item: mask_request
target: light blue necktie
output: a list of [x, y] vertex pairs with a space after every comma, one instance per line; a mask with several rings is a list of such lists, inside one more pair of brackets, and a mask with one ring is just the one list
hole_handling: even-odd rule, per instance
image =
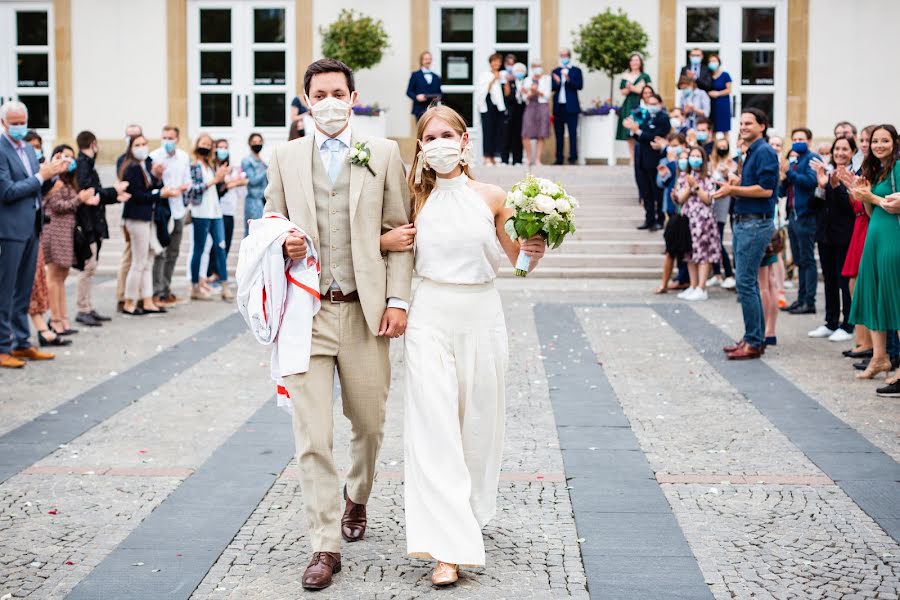
[[343, 145], [341, 141], [335, 138], [332, 138], [325, 141], [325, 147], [330, 153], [330, 160], [328, 168], [328, 175], [334, 185], [341, 169], [340, 155]]

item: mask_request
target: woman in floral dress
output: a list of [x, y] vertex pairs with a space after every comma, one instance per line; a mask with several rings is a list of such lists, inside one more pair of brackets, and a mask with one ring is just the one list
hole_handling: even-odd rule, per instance
[[692, 252], [688, 266], [690, 278], [690, 287], [679, 295], [680, 298], [691, 301], [707, 299], [706, 284], [713, 265], [721, 260], [721, 246], [717, 224], [712, 208], [713, 196], [716, 186], [708, 170], [708, 157], [701, 147], [693, 147], [689, 150], [688, 161], [688, 169], [682, 172], [676, 185], [676, 193], [684, 208], [683, 213], [689, 218], [692, 244]]

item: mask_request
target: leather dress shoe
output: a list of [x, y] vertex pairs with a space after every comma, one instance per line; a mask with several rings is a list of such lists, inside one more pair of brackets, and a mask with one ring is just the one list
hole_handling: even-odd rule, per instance
[[346, 502], [344, 513], [341, 520], [341, 531], [343, 539], [349, 542], [354, 542], [362, 540], [364, 536], [367, 524], [366, 507], [364, 504], [356, 504], [349, 498], [345, 484], [343, 495]]
[[18, 349], [14, 350], [10, 353], [13, 358], [35, 361], [40, 361], [51, 360], [55, 358], [55, 355], [51, 353], [41, 351], [34, 347], [30, 347], [25, 349]]
[[0, 368], [17, 369], [22, 368], [26, 365], [25, 361], [20, 360], [8, 354], [0, 354]]
[[862, 360], [853, 364], [853, 367], [857, 370], [863, 371], [868, 368], [868, 366], [871, 360], [870, 358], [866, 358]]
[[111, 317], [101, 315], [94, 310], [90, 310], [90, 315], [96, 320], [100, 322], [107, 322], [112, 320]]
[[814, 305], [800, 305], [792, 309], [788, 310], [788, 313], [794, 315], [812, 314], [816, 314], [816, 309]]
[[79, 313], [76, 317], [76, 321], [87, 326], [92, 327], [99, 327], [103, 324], [99, 320], [95, 318], [92, 314], [88, 312], [89, 313]]
[[873, 357], [873, 349], [864, 350], [856, 352], [851, 349], [843, 352], [843, 356], [856, 359], [869, 358]]
[[646, 223], [645, 221], [645, 223], [637, 227], [638, 230], [647, 230], [652, 229], [650, 228], [654, 226], [650, 223]]
[[802, 304], [798, 301], [795, 301], [789, 305], [783, 306], [785, 307], [780, 307], [779, 310], [786, 312], [793, 310], [800, 306]]
[[333, 574], [340, 572], [341, 568], [341, 564], [340, 553], [328, 552], [320, 551], [322, 552], [314, 552], [311, 560], [303, 575], [302, 582], [303, 588], [316, 590], [326, 588], [332, 584]]
[[756, 347], [746, 344], [744, 346], [733, 352], [727, 354], [728, 360], [742, 360], [755, 359], [759, 358], [763, 355], [764, 349], [763, 347]]
[[733, 344], [725, 346], [722, 349], [726, 354], [734, 352], [742, 348], [746, 345], [746, 341], [742, 339], [741, 340]]

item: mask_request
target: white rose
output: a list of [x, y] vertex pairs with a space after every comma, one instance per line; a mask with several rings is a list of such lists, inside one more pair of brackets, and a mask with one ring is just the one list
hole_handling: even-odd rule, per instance
[[558, 195], [560, 191], [558, 186], [549, 180], [545, 179], [540, 179], [540, 191], [544, 194], [551, 196]]
[[554, 200], [549, 196], [544, 194], [540, 194], [534, 198], [537, 209], [541, 212], [546, 213], [550, 213], [554, 211], [556, 204]]
[[515, 190], [513, 200], [515, 206], [521, 206], [525, 202], [526, 198], [525, 194], [520, 190]]
[[556, 210], [561, 213], [566, 213], [570, 212], [572, 208], [567, 199], [564, 197], [556, 200], [555, 205]]
[[363, 162], [367, 160], [368, 156], [367, 152], [360, 150], [357, 155], [356, 157], [359, 161], [363, 161]]
[[360, 152], [358, 148], [354, 147], [349, 150], [349, 156], [352, 158], [356, 158], [359, 153]]

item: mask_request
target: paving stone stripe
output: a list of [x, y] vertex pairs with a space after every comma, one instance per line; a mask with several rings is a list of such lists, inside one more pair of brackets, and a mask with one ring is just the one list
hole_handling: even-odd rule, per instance
[[89, 389], [0, 437], [0, 483], [49, 455], [62, 445], [68, 443], [165, 383], [243, 333], [245, 325], [240, 315], [235, 312], [117, 375]]
[[116, 598], [170, 600], [189, 598], [210, 569], [268, 492], [295, 452], [290, 424], [273, 400], [264, 405], [199, 468], [179, 485], [156, 509], [66, 597], [70, 600], [95, 600]]
[[900, 542], [900, 465], [826, 408], [776, 371], [763, 360], [734, 362], [727, 359], [718, 348], [730, 341], [720, 329], [689, 307], [683, 305], [653, 304], [655, 311], [699, 351], [707, 362], [723, 376], [825, 474], [829, 477], [894, 540]]
[[671, 484], [675, 483], [684, 484], [718, 484], [737, 485], [741, 484], [758, 485], [769, 485], [773, 484], [786, 485], [821, 486], [835, 485], [830, 478], [824, 476], [806, 475], [745, 475], [723, 474], [670, 474], [657, 472], [656, 479], [659, 483]]
[[581, 549], [591, 597], [605, 600], [651, 598], [657, 600], [680, 599], [700, 600], [713, 597], [705, 582], [699, 566], [657, 481], [634, 433], [571, 305], [539, 304], [534, 310], [566, 474], [578, 533], [583, 539]]

